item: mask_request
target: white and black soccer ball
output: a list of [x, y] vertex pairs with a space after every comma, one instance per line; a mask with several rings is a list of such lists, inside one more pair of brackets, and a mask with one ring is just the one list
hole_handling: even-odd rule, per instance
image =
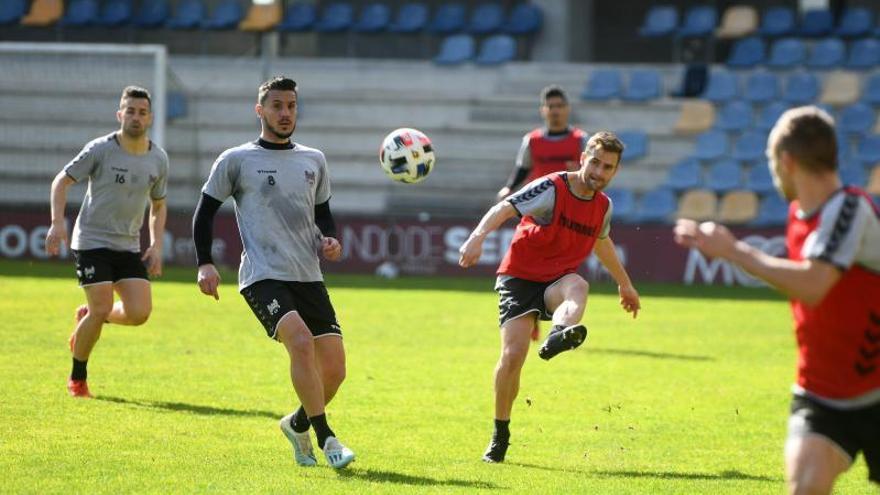
[[435, 161], [434, 149], [430, 139], [423, 132], [410, 128], [400, 128], [391, 132], [384, 138], [379, 153], [379, 161], [384, 172], [395, 181], [406, 183], [415, 183], [420, 182], [426, 178], [433, 168]]

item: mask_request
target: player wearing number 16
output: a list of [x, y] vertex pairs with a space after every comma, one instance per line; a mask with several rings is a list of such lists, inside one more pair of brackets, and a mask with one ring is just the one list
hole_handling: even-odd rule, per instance
[[[105, 323], [125, 325], [142, 325], [152, 312], [149, 276], [160, 276], [162, 267], [162, 246], [166, 216], [165, 201], [169, 164], [166, 152], [150, 140], [147, 134], [153, 118], [150, 95], [146, 89], [130, 86], [124, 89], [116, 116], [121, 129], [87, 143], [83, 149], [54, 179], [51, 189], [51, 226], [46, 237], [46, 249], [49, 255], [60, 255], [62, 246], [68, 240], [64, 214], [67, 190], [72, 184], [87, 181], [88, 187], [73, 230], [70, 246], [74, 256], [79, 284], [84, 290], [87, 303], [77, 308], [75, 330], [68, 341], [73, 355], [73, 367], [67, 385], [70, 395], [77, 397], [91, 397], [87, 384], [87, 362]], [[149, 227], [151, 240], [149, 246], [141, 256], [140, 232], [148, 199], [150, 206]], [[114, 305], [114, 291], [119, 297]]]

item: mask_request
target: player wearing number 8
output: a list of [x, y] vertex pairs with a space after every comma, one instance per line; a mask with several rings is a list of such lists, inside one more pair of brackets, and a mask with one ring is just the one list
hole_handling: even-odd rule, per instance
[[[72, 184], [87, 180], [88, 187], [73, 230], [70, 247], [74, 255], [79, 283], [85, 292], [87, 303], [76, 309], [76, 328], [68, 341], [73, 355], [73, 368], [68, 383], [68, 392], [74, 397], [90, 397], [87, 382], [87, 361], [105, 323], [141, 326], [151, 313], [151, 295], [149, 277], [161, 275], [162, 259], [162, 245], [166, 215], [165, 199], [169, 164], [166, 152], [149, 139], [147, 132], [152, 122], [151, 98], [146, 89], [130, 86], [124, 89], [116, 116], [120, 124], [119, 130], [89, 142], [83, 149], [54, 179], [51, 190], [51, 226], [46, 237], [46, 248], [49, 255], [60, 255], [62, 243], [67, 243], [67, 229], [64, 214], [67, 190]], [[143, 223], [145, 204], [150, 201], [150, 245], [141, 257], [140, 230]], [[114, 304], [114, 291], [120, 300]]]

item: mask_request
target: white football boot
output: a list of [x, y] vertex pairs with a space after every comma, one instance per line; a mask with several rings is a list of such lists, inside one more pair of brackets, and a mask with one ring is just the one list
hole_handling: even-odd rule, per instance
[[280, 427], [283, 433], [292, 444], [294, 456], [296, 463], [301, 466], [315, 466], [317, 463], [314, 453], [309, 432], [308, 430], [302, 433], [295, 432], [290, 425], [291, 419], [295, 413], [291, 413], [280, 420]]
[[341, 444], [336, 437], [330, 436], [325, 441], [323, 449], [327, 462], [334, 468], [339, 469], [345, 467], [355, 459], [355, 455], [353, 451]]

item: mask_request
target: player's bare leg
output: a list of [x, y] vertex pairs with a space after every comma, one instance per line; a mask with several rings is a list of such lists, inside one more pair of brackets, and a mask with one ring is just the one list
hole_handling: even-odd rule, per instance
[[837, 477], [848, 469], [852, 462], [848, 455], [838, 446], [824, 436], [816, 435], [808, 435], [789, 438], [785, 445], [786, 477], [790, 495], [824, 495], [832, 493], [833, 484]]
[[501, 329], [501, 354], [495, 369], [495, 432], [487, 450], [483, 457], [485, 462], [503, 462], [509, 443], [509, 423], [513, 404], [518, 394], [520, 382], [521, 371], [528, 353], [531, 330], [535, 327], [536, 313], [529, 313], [522, 316], [505, 322]]
[[110, 323], [135, 326], [144, 324], [150, 316], [152, 308], [151, 291], [150, 282], [144, 279], [126, 279], [113, 283], [113, 288], [120, 298], [114, 305], [106, 320]]
[[553, 327], [539, 350], [539, 354], [542, 359], [548, 360], [561, 352], [573, 349], [581, 345], [586, 338], [587, 330], [585, 326], [580, 323], [586, 308], [589, 285], [579, 274], [568, 274], [547, 289], [544, 296], [546, 307], [553, 312]]
[[71, 395], [77, 397], [91, 397], [87, 384], [87, 362], [91, 352], [100, 336], [103, 325], [113, 306], [113, 289], [110, 283], [101, 283], [83, 287], [87, 301], [87, 311], [78, 321], [71, 339], [71, 350], [73, 357], [74, 368], [68, 381], [68, 390]]
[[335, 334], [330, 334], [314, 339], [316, 358], [316, 363], [323, 386], [324, 394], [324, 405], [326, 406], [333, 399], [346, 376], [346, 360], [342, 337]]

